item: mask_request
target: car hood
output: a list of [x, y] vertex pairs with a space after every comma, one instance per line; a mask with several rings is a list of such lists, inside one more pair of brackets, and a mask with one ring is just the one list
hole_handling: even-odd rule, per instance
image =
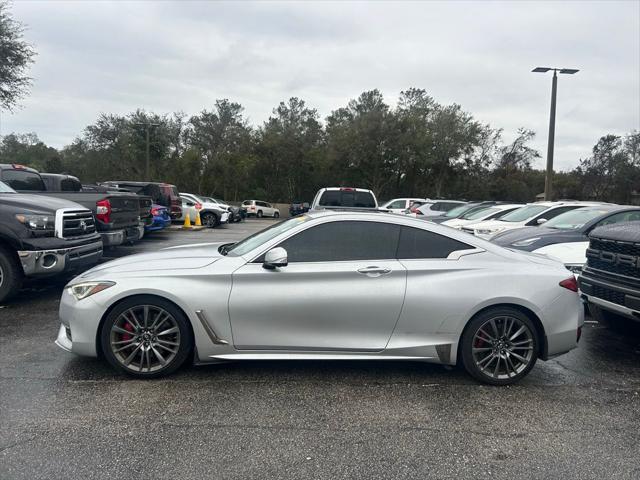
[[54, 197], [39, 195], [16, 193], [4, 193], [0, 195], [3, 204], [22, 209], [24, 213], [35, 213], [50, 214], [58, 209], [65, 208], [80, 209], [87, 210], [84, 206], [68, 200]]
[[[527, 227], [519, 229], [505, 232], [493, 237], [492, 242], [499, 245], [532, 251], [545, 246], [560, 243], [581, 242], [586, 241], [586, 236], [579, 230], [565, 230], [540, 227]], [[529, 239], [531, 238], [539, 239], [528, 245], [521, 247], [514, 247], [513, 243]]]
[[521, 224], [517, 222], [506, 222], [498, 220], [487, 220], [485, 221], [481, 221], [474, 223], [469, 224], [465, 226], [471, 227], [475, 229], [489, 229], [500, 228], [507, 229], [521, 226]]
[[144, 253], [131, 255], [101, 264], [85, 272], [76, 279], [84, 280], [100, 277], [106, 279], [112, 274], [131, 272], [146, 272], [162, 270], [180, 270], [201, 268], [211, 264], [220, 259], [222, 255], [218, 252], [218, 247], [223, 243], [205, 243], [166, 248], [156, 252]]

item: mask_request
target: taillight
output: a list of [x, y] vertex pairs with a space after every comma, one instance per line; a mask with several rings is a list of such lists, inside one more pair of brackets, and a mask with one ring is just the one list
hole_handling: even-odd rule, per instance
[[200, 203], [195, 203], [195, 205], [194, 205], [196, 210], [198, 210], [202, 209], [202, 204]]
[[560, 282], [559, 281], [559, 286], [565, 288], [574, 292], [578, 292], [578, 284], [576, 279], [575, 276], [572, 276]]
[[109, 200], [101, 200], [96, 202], [96, 218], [100, 221], [104, 223], [110, 223], [111, 206]]
[[411, 206], [410, 211], [413, 213], [417, 214], [421, 213], [418, 209], [417, 207], [412, 207]]
[[249, 209], [251, 210], [255, 210], [255, 206], [250, 206]]
[[154, 216], [158, 216], [161, 215], [160, 209], [158, 208], [152, 208], [151, 210], [151, 214]]
[[352, 192], [350, 191], [355, 191], [355, 189], [350, 187], [343, 187], [339, 189], [341, 190], [339, 191], [347, 191]]

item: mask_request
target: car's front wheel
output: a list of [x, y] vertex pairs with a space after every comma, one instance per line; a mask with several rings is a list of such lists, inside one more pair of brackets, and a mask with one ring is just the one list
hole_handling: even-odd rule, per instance
[[279, 218], [279, 212], [274, 212], [274, 218]]
[[494, 385], [508, 385], [518, 381], [528, 374], [535, 364], [538, 357], [539, 341], [536, 329], [532, 321], [524, 314], [518, 310], [509, 307], [489, 309], [471, 320], [464, 333], [461, 340], [461, 351], [463, 364], [468, 373], [482, 382]]
[[102, 350], [107, 361], [118, 370], [137, 377], [154, 378], [172, 373], [184, 364], [192, 351], [193, 337], [187, 318], [175, 305], [161, 298], [143, 295], [126, 299], [115, 307], [108, 315], [103, 324], [100, 337]]

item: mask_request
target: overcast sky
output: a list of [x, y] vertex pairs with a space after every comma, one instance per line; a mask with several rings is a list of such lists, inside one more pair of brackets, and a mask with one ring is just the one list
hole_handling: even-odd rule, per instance
[[579, 74], [559, 77], [555, 167], [569, 170], [588, 154], [598, 138], [606, 133], [623, 134], [640, 127], [640, 0], [619, 1], [523, 2], [454, 1], [446, 2], [272, 2], [104, 1], [67, 2], [53, 1], [14, 1], [13, 16], [27, 25], [26, 37], [39, 52], [31, 74], [35, 80], [31, 94], [15, 114], [2, 113], [2, 134], [36, 132], [43, 141], [58, 148], [69, 143], [102, 112], [125, 114], [140, 108], [163, 114], [180, 110], [190, 115], [212, 107], [215, 99], [228, 98], [242, 104], [251, 123], [258, 126], [267, 119], [276, 104], [293, 96], [301, 97], [324, 117], [365, 90], [379, 88], [393, 106], [400, 91], [410, 87], [424, 88], [440, 103], [457, 103], [481, 121], [504, 129], [507, 141], [520, 126], [537, 131], [535, 146], [545, 158], [549, 111], [551, 75], [529, 73], [534, 66], [579, 67]]

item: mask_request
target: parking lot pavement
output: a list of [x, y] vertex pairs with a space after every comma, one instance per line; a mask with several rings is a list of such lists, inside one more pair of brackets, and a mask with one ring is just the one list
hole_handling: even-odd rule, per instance
[[[143, 479], [238, 478], [480, 478], [640, 478], [640, 337], [634, 328], [622, 336], [588, 322], [579, 349], [557, 359], [539, 363], [519, 385], [503, 388], [478, 385], [461, 371], [420, 363], [366, 362], [288, 362], [234, 363], [185, 369], [166, 379], [142, 381], [115, 374], [104, 362], [76, 357], [59, 349], [53, 344], [58, 328], [57, 309], [59, 296], [66, 279], [34, 282], [12, 301], [0, 307], [0, 479], [139, 478]], [[170, 231], [154, 235], [133, 246], [107, 252], [108, 258], [186, 243], [238, 240], [271, 223], [267, 220], [249, 222], [196, 232]]]

